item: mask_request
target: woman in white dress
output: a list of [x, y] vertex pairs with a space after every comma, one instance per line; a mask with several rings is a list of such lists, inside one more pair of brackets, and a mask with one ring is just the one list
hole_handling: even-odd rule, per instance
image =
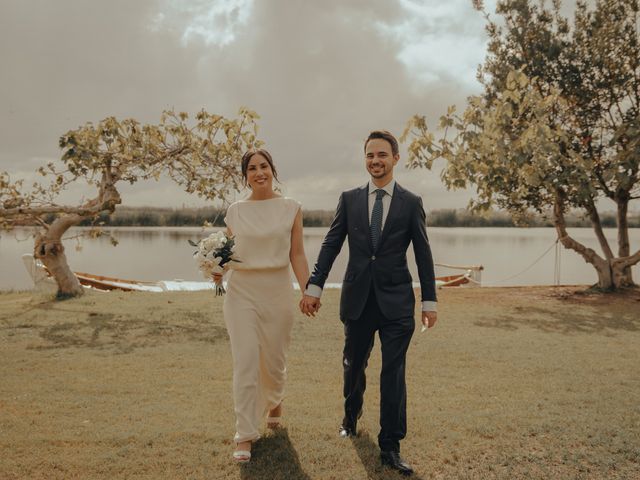
[[235, 202], [228, 208], [225, 220], [228, 235], [234, 235], [236, 244], [235, 256], [241, 261], [228, 263], [230, 270], [223, 310], [225, 321], [230, 338], [233, 361], [233, 390], [236, 424], [234, 459], [242, 463], [251, 460], [251, 443], [260, 437], [259, 429], [266, 415], [268, 427], [275, 428], [280, 424], [286, 374], [285, 356], [289, 344], [295, 306], [289, 264], [303, 292], [309, 277], [309, 269], [303, 246], [302, 206], [295, 200], [281, 196], [273, 190], [273, 180], [278, 178], [271, 155], [262, 149], [247, 152], [242, 159], [242, 175], [252, 194], [246, 199]]

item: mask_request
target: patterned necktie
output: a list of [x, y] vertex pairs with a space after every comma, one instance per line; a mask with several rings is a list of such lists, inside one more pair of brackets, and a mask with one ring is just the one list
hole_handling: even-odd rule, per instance
[[376, 198], [373, 206], [371, 219], [370, 226], [370, 232], [373, 249], [375, 251], [377, 248], [378, 244], [381, 234], [382, 225], [383, 209], [382, 199], [386, 192], [381, 189], [376, 189]]

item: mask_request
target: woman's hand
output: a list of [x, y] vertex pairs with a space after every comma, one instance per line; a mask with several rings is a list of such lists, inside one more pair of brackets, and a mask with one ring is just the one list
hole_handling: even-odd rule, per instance
[[303, 293], [302, 298], [299, 303], [299, 307], [301, 311], [304, 315], [309, 316], [315, 317], [315, 315], [321, 307], [320, 298], [310, 296]]
[[221, 273], [213, 273], [212, 276], [214, 283], [215, 291], [217, 296], [223, 295], [227, 292], [226, 291], [223, 284], [223, 274]]
[[221, 273], [213, 273], [212, 276], [214, 283], [218, 284], [222, 284], [223, 275], [227, 273], [230, 268], [230, 266], [227, 262], [226, 264], [222, 266], [223, 272]]

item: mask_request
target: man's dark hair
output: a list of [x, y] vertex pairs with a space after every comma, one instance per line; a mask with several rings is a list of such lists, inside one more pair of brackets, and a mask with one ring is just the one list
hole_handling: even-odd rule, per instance
[[366, 148], [369, 141], [375, 139], [381, 139], [386, 140], [390, 144], [392, 149], [392, 153], [394, 156], [399, 154], [399, 148], [397, 139], [389, 131], [383, 130], [375, 130], [370, 133], [365, 142], [364, 147], [366, 153]]

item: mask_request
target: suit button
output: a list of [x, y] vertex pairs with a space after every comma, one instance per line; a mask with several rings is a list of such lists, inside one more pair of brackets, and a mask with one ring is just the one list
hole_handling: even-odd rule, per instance
[[375, 255], [371, 257], [371, 260], [376, 260], [376, 256]]

